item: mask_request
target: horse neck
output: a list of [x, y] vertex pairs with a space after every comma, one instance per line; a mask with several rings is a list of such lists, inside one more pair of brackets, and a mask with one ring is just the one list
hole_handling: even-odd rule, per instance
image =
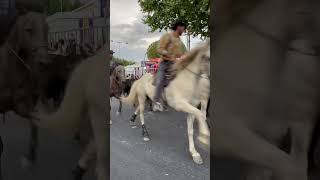
[[182, 70], [177, 75], [177, 79], [179, 76], [183, 76], [184, 78], [188, 77], [188, 79], [194, 79], [198, 77], [196, 76], [200, 76], [200, 58], [198, 58], [198, 55], [196, 55], [192, 62], [191, 62]]

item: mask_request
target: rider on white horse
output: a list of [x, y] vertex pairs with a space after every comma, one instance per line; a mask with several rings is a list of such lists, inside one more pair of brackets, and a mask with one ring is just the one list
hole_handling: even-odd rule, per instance
[[172, 27], [173, 32], [169, 33], [167, 33], [161, 37], [159, 44], [158, 51], [158, 52], [161, 56], [161, 60], [159, 68], [156, 77], [156, 90], [155, 95], [153, 99], [154, 103], [154, 111], [162, 111], [163, 107], [161, 103], [160, 102], [160, 98], [164, 90], [166, 77], [175, 61], [177, 61], [183, 54], [183, 43], [180, 38], [181, 35], [186, 31], [187, 25], [182, 22], [176, 22]]

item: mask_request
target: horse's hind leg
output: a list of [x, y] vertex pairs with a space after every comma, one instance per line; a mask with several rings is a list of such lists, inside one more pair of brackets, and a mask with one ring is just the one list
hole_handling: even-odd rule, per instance
[[82, 155], [76, 167], [73, 171], [73, 180], [81, 180], [86, 171], [87, 171], [88, 167], [88, 163], [92, 160], [96, 158], [96, 148], [93, 140], [91, 141], [90, 141]]
[[137, 116], [139, 112], [139, 106], [138, 106], [135, 111], [134, 114], [129, 118], [131, 119], [129, 119], [132, 124], [131, 128], [132, 126], [132, 128], [136, 128], [136, 126], [135, 121]]
[[107, 141], [109, 141], [109, 138], [107, 134], [107, 125], [105, 124], [105, 120], [107, 117], [106, 112], [104, 108], [95, 107], [91, 107], [89, 111], [90, 116], [91, 120], [91, 123], [94, 135], [95, 143], [96, 150], [97, 154], [96, 166], [97, 180], [107, 180], [107, 177], [109, 177], [109, 168], [107, 168], [107, 162], [109, 162], [109, 160], [107, 156], [108, 153], [109, 155], [109, 148], [107, 148]]
[[144, 110], [145, 102], [146, 98], [144, 97], [138, 96], [139, 106], [140, 115], [140, 119], [142, 127], [142, 132], [143, 140], [145, 141], [149, 141], [150, 139], [150, 137], [145, 124], [144, 117]]

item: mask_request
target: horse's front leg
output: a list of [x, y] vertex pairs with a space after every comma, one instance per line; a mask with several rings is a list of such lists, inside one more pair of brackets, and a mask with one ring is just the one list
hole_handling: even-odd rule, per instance
[[27, 154], [24, 157], [22, 163], [23, 167], [28, 167], [33, 164], [36, 160], [37, 151], [38, 143], [38, 127], [30, 121], [30, 131], [29, 145]]
[[122, 102], [119, 97], [119, 105], [118, 110], [116, 114], [119, 115], [121, 113], [122, 109]]
[[189, 114], [187, 118], [188, 137], [189, 139], [189, 152], [190, 152], [194, 162], [197, 164], [202, 164], [203, 162], [203, 161], [200, 155], [196, 149], [194, 143], [194, 128], [193, 123], [194, 125], [195, 116], [190, 114]]
[[2, 180], [2, 155], [4, 147], [3, 144], [2, 138], [0, 135], [0, 180]]
[[198, 109], [187, 102], [183, 100], [181, 100], [176, 103], [176, 110], [179, 111], [185, 112], [189, 114], [191, 114], [195, 116], [197, 120], [199, 129], [199, 135], [198, 140], [204, 144], [207, 145], [209, 145], [210, 139], [210, 134], [209, 130], [208, 125], [206, 122], [206, 117], [203, 112]]
[[315, 123], [314, 118], [309, 118], [305, 120], [295, 120], [297, 121], [290, 122], [291, 138], [291, 149], [290, 153], [293, 158], [302, 166], [305, 173], [307, 176], [308, 168], [308, 154], [314, 127]]

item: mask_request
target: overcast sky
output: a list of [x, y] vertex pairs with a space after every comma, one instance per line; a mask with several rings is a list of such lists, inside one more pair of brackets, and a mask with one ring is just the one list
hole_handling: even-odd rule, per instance
[[[150, 32], [150, 28], [142, 22], [142, 12], [140, 11], [140, 7], [137, 0], [110, 0], [110, 21], [111, 25], [110, 30], [110, 36], [111, 40], [119, 42], [126, 42], [129, 44], [120, 44], [120, 54], [119, 51], [119, 43], [111, 43], [111, 47], [115, 52], [115, 56], [127, 59], [132, 60], [139, 62], [144, 59], [145, 54], [148, 47], [151, 43], [159, 39], [162, 34], [165, 33], [164, 31], [160, 33], [158, 31], [153, 33]], [[201, 41], [198, 39], [191, 39], [191, 48]], [[182, 37], [183, 42], [184, 42], [186, 46], [186, 37]]]

